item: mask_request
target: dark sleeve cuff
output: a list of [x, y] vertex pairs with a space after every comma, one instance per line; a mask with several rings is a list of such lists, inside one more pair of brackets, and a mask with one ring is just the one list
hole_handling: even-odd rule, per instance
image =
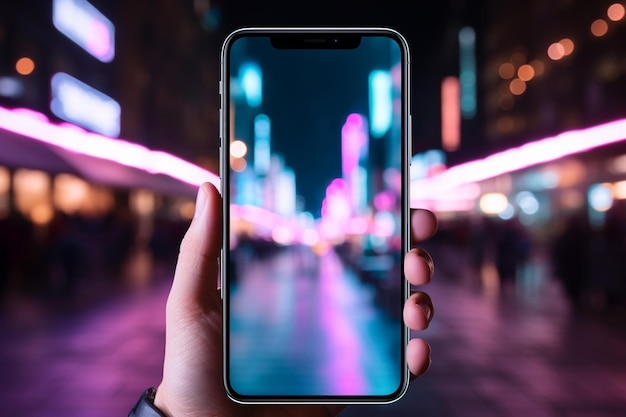
[[141, 396], [136, 404], [133, 408], [128, 415], [128, 417], [167, 417], [162, 413], [155, 407], [154, 402], [156, 390], [153, 386], [145, 391]]

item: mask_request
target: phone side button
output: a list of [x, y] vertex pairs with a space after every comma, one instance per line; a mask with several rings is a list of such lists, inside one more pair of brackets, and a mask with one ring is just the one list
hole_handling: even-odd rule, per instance
[[220, 250], [220, 256], [218, 266], [218, 280], [217, 284], [220, 290], [220, 297], [223, 301], [224, 297], [224, 286], [222, 280], [222, 276], [223, 254], [223, 250]]
[[220, 107], [219, 112], [219, 132], [220, 144], [222, 143], [222, 139], [224, 135], [223, 133], [223, 129], [222, 110]]
[[413, 139], [412, 126], [412, 116], [413, 115], [409, 114], [408, 119], [408, 138], [407, 142], [409, 159], [411, 160], [413, 155], [412, 152], [412, 143]]

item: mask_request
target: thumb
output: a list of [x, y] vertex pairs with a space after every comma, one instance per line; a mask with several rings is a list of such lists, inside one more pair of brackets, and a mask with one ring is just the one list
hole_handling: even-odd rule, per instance
[[[221, 369], [221, 341], [222, 321], [220, 296], [217, 290], [218, 268], [218, 260], [221, 244], [221, 198], [216, 188], [209, 183], [204, 183], [198, 190], [194, 217], [181, 243], [176, 269], [166, 306], [166, 337], [163, 379], [158, 389], [155, 404], [169, 415], [190, 415], [203, 400], [214, 398], [209, 395], [212, 387], [205, 384], [220, 381]], [[208, 364], [218, 364], [213, 368]]]
[[194, 217], [181, 243], [177, 264], [169, 301], [180, 308], [186, 305], [202, 306], [210, 294], [214, 296], [218, 285], [218, 259], [221, 247], [221, 223], [222, 219], [221, 198], [217, 189], [210, 183], [203, 183], [198, 191]]

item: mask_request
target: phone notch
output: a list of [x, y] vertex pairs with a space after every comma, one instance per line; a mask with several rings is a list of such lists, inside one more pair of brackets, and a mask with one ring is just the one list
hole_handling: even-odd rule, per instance
[[360, 45], [362, 35], [355, 33], [330, 33], [311, 33], [293, 34], [277, 33], [272, 35], [270, 39], [272, 46], [278, 49], [355, 49]]

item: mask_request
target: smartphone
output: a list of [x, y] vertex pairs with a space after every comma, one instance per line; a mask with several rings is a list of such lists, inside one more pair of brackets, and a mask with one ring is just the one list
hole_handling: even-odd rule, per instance
[[242, 28], [230, 34], [223, 43], [221, 58], [221, 183], [224, 208], [223, 244], [221, 277], [224, 312], [224, 380], [227, 394], [239, 403], [387, 403], [399, 399], [407, 389], [409, 374], [404, 353], [409, 334], [401, 315], [409, 290], [401, 265], [409, 243], [408, 179], [410, 147], [409, 49], [405, 38], [395, 30], [384, 28]]

